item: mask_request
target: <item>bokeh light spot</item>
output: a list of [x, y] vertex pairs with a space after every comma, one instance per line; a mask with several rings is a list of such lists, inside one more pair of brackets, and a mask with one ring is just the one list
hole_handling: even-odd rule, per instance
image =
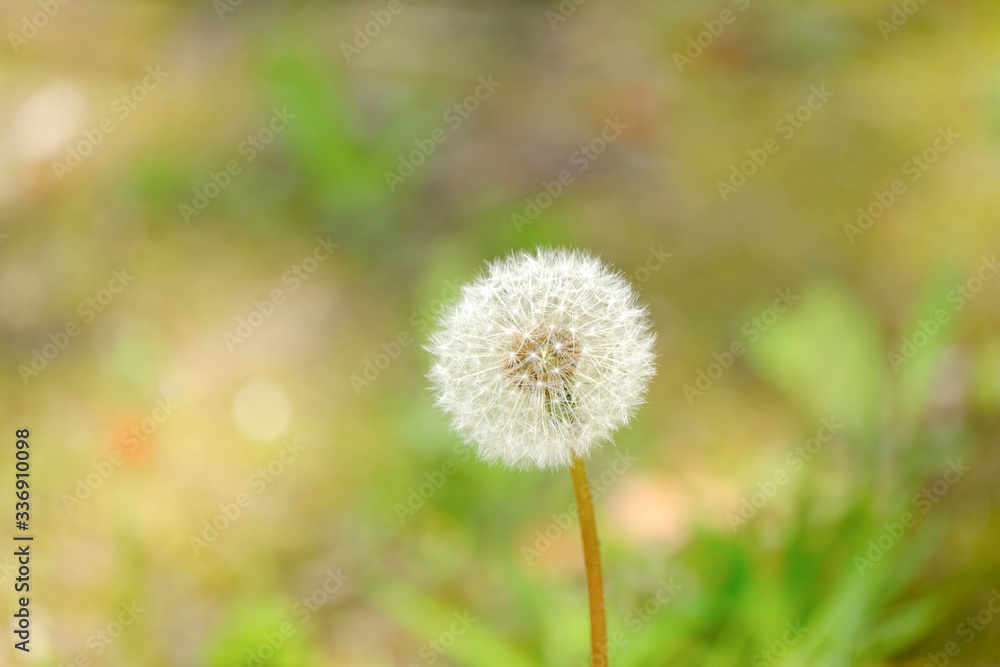
[[291, 402], [287, 392], [281, 385], [264, 378], [256, 378], [244, 383], [235, 394], [232, 404], [232, 416], [235, 427], [246, 437], [256, 441], [269, 441], [280, 437], [287, 429], [291, 419]]

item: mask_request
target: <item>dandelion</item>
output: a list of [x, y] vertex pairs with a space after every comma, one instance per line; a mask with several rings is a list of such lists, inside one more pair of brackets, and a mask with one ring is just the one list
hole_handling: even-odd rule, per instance
[[481, 460], [514, 468], [570, 466], [581, 521], [591, 601], [594, 665], [606, 665], [606, 637], [599, 551], [584, 461], [595, 447], [610, 440], [615, 430], [627, 424], [645, 398], [648, 383], [654, 372], [653, 336], [647, 314], [627, 280], [595, 258], [577, 250], [539, 249], [533, 254], [520, 253], [492, 263], [484, 274], [463, 287], [457, 303], [443, 317], [440, 328], [432, 336], [429, 349], [437, 358], [430, 372], [439, 405], [450, 416], [454, 430], [475, 447]]

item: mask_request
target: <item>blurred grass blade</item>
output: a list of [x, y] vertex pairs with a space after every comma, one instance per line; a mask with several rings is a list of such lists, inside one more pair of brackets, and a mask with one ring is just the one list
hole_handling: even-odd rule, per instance
[[458, 663], [472, 667], [538, 667], [536, 663], [522, 654], [511, 644], [491, 631], [484, 621], [467, 609], [457, 610], [450, 608], [402, 581], [397, 581], [390, 587], [384, 587], [371, 592], [368, 598], [382, 613], [398, 623], [423, 643], [437, 640], [444, 633], [450, 633], [453, 625], [462, 626], [462, 631], [454, 633], [457, 638], [447, 649], [448, 658]]

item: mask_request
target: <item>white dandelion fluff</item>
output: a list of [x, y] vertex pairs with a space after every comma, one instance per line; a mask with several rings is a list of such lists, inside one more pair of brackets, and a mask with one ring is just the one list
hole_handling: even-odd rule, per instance
[[480, 459], [520, 468], [533, 464], [541, 468], [571, 464], [574, 455], [582, 458], [628, 421], [645, 398], [648, 382], [654, 374], [653, 336], [647, 314], [625, 277], [593, 257], [579, 251], [538, 249], [535, 254], [520, 253], [492, 263], [484, 274], [462, 288], [458, 302], [447, 311], [427, 348], [437, 357], [429, 375], [437, 393], [437, 404], [450, 415], [453, 428], [467, 441], [476, 446]]

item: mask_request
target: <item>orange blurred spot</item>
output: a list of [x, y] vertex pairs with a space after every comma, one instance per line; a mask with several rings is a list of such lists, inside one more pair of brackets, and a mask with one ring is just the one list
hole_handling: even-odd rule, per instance
[[155, 433], [157, 424], [148, 414], [136, 411], [120, 411], [110, 418], [108, 447], [109, 453], [117, 451], [122, 455], [125, 463], [132, 465], [146, 465], [150, 459], [151, 451], [155, 443]]

